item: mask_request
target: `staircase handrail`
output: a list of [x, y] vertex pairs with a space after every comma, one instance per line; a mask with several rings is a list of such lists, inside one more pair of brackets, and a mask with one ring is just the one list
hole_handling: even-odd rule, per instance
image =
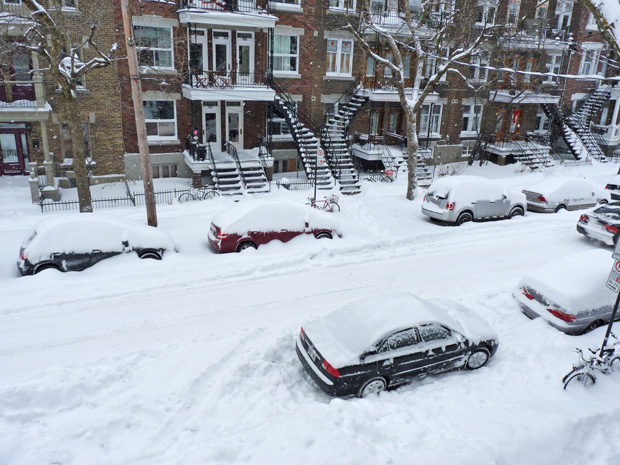
[[225, 149], [228, 154], [232, 157], [234, 162], [235, 162], [240, 179], [243, 185], [244, 189], [246, 189], [246, 184], [245, 179], [241, 165], [238, 155], [238, 151], [234, 145], [228, 141], [225, 141]]
[[568, 120], [573, 120], [575, 124], [587, 128], [590, 126], [592, 115], [594, 112], [591, 107], [584, 115], [582, 112], [587, 102], [596, 94], [604, 94], [608, 93], [611, 94], [611, 85], [607, 84], [606, 87], [599, 86], [595, 88], [578, 101], [575, 111], [571, 111], [564, 117]]

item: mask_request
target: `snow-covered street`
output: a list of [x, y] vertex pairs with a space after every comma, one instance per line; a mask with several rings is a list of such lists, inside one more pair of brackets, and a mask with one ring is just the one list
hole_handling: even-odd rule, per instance
[[[47, 272], [20, 278], [15, 265], [20, 244], [33, 224], [47, 215], [28, 203], [27, 182], [1, 178], [0, 208], [0, 465], [57, 464], [171, 465], [216, 464], [508, 464], [620, 464], [620, 404], [620, 375], [599, 376], [593, 388], [563, 391], [561, 380], [576, 359], [575, 347], [600, 346], [605, 328], [572, 338], [539, 321], [527, 319], [511, 294], [524, 273], [565, 255], [600, 247], [575, 231], [580, 211], [528, 215], [507, 220], [452, 227], [433, 224], [420, 212], [421, 195], [413, 202], [406, 201], [404, 175], [392, 184], [364, 183], [362, 195], [341, 197], [339, 219], [344, 237], [331, 241], [300, 237], [287, 244], [273, 243], [238, 254], [215, 255], [206, 243], [211, 217], [234, 204], [229, 198], [158, 207], [159, 225], [174, 237], [179, 253], [166, 255], [162, 261], [139, 260], [132, 254], [104, 261], [80, 273]], [[484, 317], [499, 334], [500, 350], [487, 366], [472, 372], [461, 371], [421, 380], [373, 398], [344, 400], [327, 398], [305, 375], [293, 348], [302, 324], [346, 304], [374, 294], [408, 291], [425, 298], [447, 298], [460, 301]], [[516, 173], [514, 167], [468, 167], [467, 173], [491, 177], [518, 190], [541, 179], [544, 175]], [[549, 169], [545, 174], [585, 176], [603, 187], [619, 168], [615, 163]], [[275, 190], [266, 196], [304, 203], [309, 193]], [[144, 208], [105, 210], [145, 223]]]

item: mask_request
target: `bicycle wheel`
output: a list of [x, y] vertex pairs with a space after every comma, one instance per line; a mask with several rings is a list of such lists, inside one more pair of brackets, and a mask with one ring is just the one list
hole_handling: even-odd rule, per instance
[[590, 386], [595, 383], [595, 379], [593, 375], [589, 373], [585, 373], [580, 371], [579, 372], [575, 372], [572, 376], [568, 377], [564, 385], [564, 389], [566, 389], [570, 386], [571, 388], [578, 385], [585, 386]]
[[217, 191], [209, 190], [205, 192], [202, 198], [205, 199], [212, 199], [220, 195], [219, 194]]
[[612, 372], [616, 372], [620, 371], [620, 357], [614, 357], [611, 361], [609, 365]]
[[336, 212], [340, 211], [340, 207], [339, 207], [338, 203], [331, 201], [333, 202], [327, 202], [324, 207], [323, 209], [328, 212]]
[[181, 194], [178, 199], [179, 203], [182, 203], [190, 201], [195, 200], [194, 196], [190, 193], [188, 192], [184, 192], [186, 193]]

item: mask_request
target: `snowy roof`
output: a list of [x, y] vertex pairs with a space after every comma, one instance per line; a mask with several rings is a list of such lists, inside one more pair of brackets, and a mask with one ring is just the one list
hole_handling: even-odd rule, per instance
[[525, 188], [524, 190], [539, 193], [544, 195], [548, 195], [553, 193], [564, 186], [571, 187], [571, 185], [593, 189], [594, 187], [591, 182], [581, 178], [557, 177], [548, 177], [541, 181]]

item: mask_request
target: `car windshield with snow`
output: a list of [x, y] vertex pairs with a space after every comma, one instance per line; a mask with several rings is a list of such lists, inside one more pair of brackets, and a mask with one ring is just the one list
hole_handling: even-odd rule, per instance
[[336, 220], [329, 213], [318, 211], [302, 205], [285, 201], [271, 201], [260, 200], [246, 202], [235, 206], [228, 210], [215, 215], [212, 220], [208, 234], [208, 240], [213, 250], [219, 253], [238, 252], [247, 248], [256, 248], [273, 240], [287, 242], [296, 237], [304, 234], [313, 236], [318, 239], [327, 238], [332, 239], [335, 235], [340, 236]]
[[545, 213], [557, 212], [563, 209], [570, 210], [575, 210], [589, 208], [599, 204], [604, 204], [609, 202], [610, 198], [609, 192], [596, 186], [586, 179], [575, 178], [553, 177], [544, 180], [528, 187], [522, 191], [526, 195], [527, 201], [527, 209], [531, 211]]
[[345, 397], [354, 396], [365, 397], [405, 383], [414, 378], [463, 368], [474, 369], [482, 367], [497, 350], [498, 342], [496, 333], [480, 316], [458, 303], [446, 300], [426, 301], [411, 294], [402, 293], [376, 296], [352, 303], [323, 317], [303, 325], [296, 346], [297, 355], [306, 371], [318, 386], [329, 395]]
[[524, 214], [526, 207], [525, 196], [518, 192], [512, 192], [506, 189], [501, 185], [485, 178], [474, 176], [446, 176], [435, 181], [429, 186], [424, 197], [422, 207], [422, 213], [434, 220], [450, 223], [459, 224], [475, 220], [487, 220], [509, 218]]
[[601, 206], [590, 212], [582, 214], [577, 225], [577, 231], [589, 238], [611, 246], [615, 245], [620, 235], [620, 202], [615, 202], [610, 204]]
[[608, 250], [596, 249], [568, 256], [548, 264], [525, 275], [520, 282], [513, 294], [525, 315], [533, 319], [541, 317], [552, 326], [568, 334], [576, 335], [590, 331], [610, 321], [615, 295], [606, 285], [611, 268], [614, 262]]
[[123, 217], [93, 213], [49, 218], [37, 224], [24, 241], [20, 250], [20, 257], [17, 264], [21, 275], [31, 275], [50, 268], [62, 271], [81, 271], [104, 259], [126, 252], [134, 252], [141, 258], [161, 259], [165, 251], [175, 250], [175, 245], [171, 236], [165, 231], [136, 223]]

